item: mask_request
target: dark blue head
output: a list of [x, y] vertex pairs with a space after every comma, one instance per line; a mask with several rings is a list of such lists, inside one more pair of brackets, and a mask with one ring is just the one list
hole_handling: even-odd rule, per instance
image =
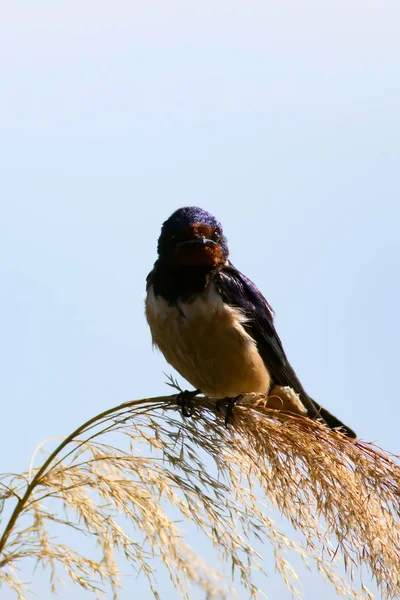
[[167, 262], [172, 266], [198, 266], [214, 268], [223, 266], [227, 260], [229, 252], [226, 239], [223, 233], [221, 225], [212, 214], [196, 206], [179, 208], [163, 224], [158, 242], [158, 251], [160, 260]]

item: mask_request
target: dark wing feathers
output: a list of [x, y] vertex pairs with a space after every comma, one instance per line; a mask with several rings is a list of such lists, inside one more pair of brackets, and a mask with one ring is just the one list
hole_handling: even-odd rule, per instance
[[308, 396], [296, 375], [287, 358], [280, 339], [275, 329], [273, 321], [273, 311], [261, 293], [254, 284], [232, 265], [228, 265], [219, 274], [219, 291], [225, 302], [233, 306], [241, 308], [248, 320], [244, 326], [256, 342], [260, 355], [267, 366], [274, 384], [284, 386], [290, 386], [300, 397], [302, 402], [307, 409], [310, 417], [314, 418], [319, 416], [319, 412], [314, 403]]
[[248, 321], [243, 325], [256, 342], [259, 352], [270, 373], [273, 383], [284, 386], [289, 386], [299, 395], [302, 402], [307, 409], [309, 417], [313, 419], [318, 418], [324, 421], [331, 428], [340, 427], [342, 432], [352, 439], [357, 437], [353, 430], [338, 419], [309, 396], [303, 387], [288, 360], [274, 325], [274, 313], [265, 298], [252, 282], [233, 266], [229, 264], [221, 270], [215, 280], [224, 301], [232, 306], [241, 308]]
[[303, 404], [307, 409], [309, 417], [322, 419], [330, 428], [341, 428], [341, 431], [351, 438], [356, 438], [354, 431], [317, 403], [307, 394], [290, 364], [286, 356], [280, 339], [275, 329], [273, 321], [273, 311], [266, 300], [256, 286], [231, 264], [221, 270], [215, 280], [224, 301], [229, 305], [241, 308], [248, 320], [244, 327], [256, 342], [259, 352], [269, 371], [273, 382], [278, 385], [291, 387], [300, 397]]

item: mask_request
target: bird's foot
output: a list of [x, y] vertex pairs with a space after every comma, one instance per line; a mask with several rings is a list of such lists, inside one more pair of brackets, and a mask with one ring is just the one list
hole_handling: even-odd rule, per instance
[[192, 416], [192, 401], [194, 397], [200, 393], [200, 390], [195, 390], [189, 391], [188, 389], [177, 394], [176, 399], [178, 406], [180, 406], [183, 417], [187, 418]]
[[233, 406], [245, 396], [241, 394], [235, 397], [228, 397], [217, 400], [216, 404], [216, 408], [220, 413], [223, 406], [226, 410], [225, 417], [225, 424], [226, 428], [231, 421], [233, 413]]

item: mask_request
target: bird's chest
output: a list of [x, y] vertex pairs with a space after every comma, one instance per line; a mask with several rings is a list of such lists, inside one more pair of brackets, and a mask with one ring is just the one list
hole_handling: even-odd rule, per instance
[[154, 344], [159, 347], [168, 362], [186, 379], [196, 388], [211, 397], [220, 398], [248, 392], [267, 392], [270, 385], [269, 374], [258, 352], [256, 344], [243, 326], [245, 320], [241, 311], [224, 303], [212, 284], [203, 293], [196, 296], [193, 300], [171, 305], [160, 296], [155, 296], [152, 287], [149, 288], [146, 301], [146, 314], [151, 331]]

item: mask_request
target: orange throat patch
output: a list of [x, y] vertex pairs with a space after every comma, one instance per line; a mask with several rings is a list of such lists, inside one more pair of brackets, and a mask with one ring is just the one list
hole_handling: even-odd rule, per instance
[[196, 266], [215, 267], [224, 263], [224, 260], [222, 248], [217, 244], [200, 244], [190, 244], [178, 246], [175, 251], [175, 261], [177, 266]]

